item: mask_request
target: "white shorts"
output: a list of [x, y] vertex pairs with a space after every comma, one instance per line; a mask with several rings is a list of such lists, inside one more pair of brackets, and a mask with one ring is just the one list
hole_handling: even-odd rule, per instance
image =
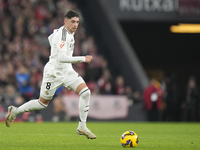
[[56, 90], [61, 86], [63, 86], [69, 89], [76, 91], [76, 89], [81, 83], [85, 83], [85, 82], [81, 76], [79, 76], [79, 74], [73, 70], [70, 71], [65, 77], [61, 77], [57, 76], [57, 77], [53, 75], [49, 74], [44, 70], [43, 80], [42, 83], [40, 91], [40, 96], [45, 99], [47, 100], [51, 100], [54, 95]]

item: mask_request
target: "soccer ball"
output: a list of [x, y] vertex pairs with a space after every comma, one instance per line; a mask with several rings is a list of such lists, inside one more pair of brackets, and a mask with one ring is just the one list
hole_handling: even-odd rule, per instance
[[123, 147], [136, 147], [137, 146], [139, 142], [139, 138], [137, 134], [133, 131], [127, 131], [123, 133], [120, 139], [120, 141]]

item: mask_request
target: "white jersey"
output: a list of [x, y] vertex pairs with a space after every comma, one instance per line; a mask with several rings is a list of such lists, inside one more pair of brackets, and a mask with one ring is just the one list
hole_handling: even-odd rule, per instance
[[54, 31], [48, 38], [51, 48], [51, 53], [49, 58], [49, 62], [46, 64], [45, 68], [45, 71], [49, 72], [47, 74], [53, 75], [56, 77], [65, 77], [70, 71], [74, 71], [71, 63], [83, 62], [85, 61], [85, 57], [84, 56], [74, 57], [72, 56], [73, 54], [75, 40], [74, 42], [74, 33], [72, 34], [63, 26], [58, 29], [55, 29]]
[[43, 74], [43, 79], [42, 81], [40, 94], [44, 99], [48, 100], [52, 99], [53, 96], [57, 88], [61, 86], [62, 85], [75, 91], [79, 84], [84, 83], [84, 81], [81, 76], [79, 76], [77, 72], [72, 68], [72, 63], [83, 62], [85, 62], [85, 56], [76, 56], [74, 57], [72, 56], [74, 48], [74, 42], [75, 44], [74, 38], [74, 34], [72, 34], [63, 26], [58, 29], [55, 29], [53, 33], [48, 37], [51, 48], [51, 53], [49, 59], [49, 61], [45, 66]]

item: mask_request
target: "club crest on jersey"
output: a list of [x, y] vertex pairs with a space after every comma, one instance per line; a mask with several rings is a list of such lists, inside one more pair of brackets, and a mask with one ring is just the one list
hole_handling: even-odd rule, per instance
[[45, 91], [46, 95], [49, 95], [49, 91], [47, 90]]

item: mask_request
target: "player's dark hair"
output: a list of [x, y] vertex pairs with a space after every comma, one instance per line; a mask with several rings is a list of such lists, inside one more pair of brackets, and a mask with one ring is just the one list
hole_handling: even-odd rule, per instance
[[70, 19], [74, 17], [79, 17], [79, 13], [76, 12], [72, 10], [71, 10], [67, 12], [66, 12], [64, 16], [66, 18]]

